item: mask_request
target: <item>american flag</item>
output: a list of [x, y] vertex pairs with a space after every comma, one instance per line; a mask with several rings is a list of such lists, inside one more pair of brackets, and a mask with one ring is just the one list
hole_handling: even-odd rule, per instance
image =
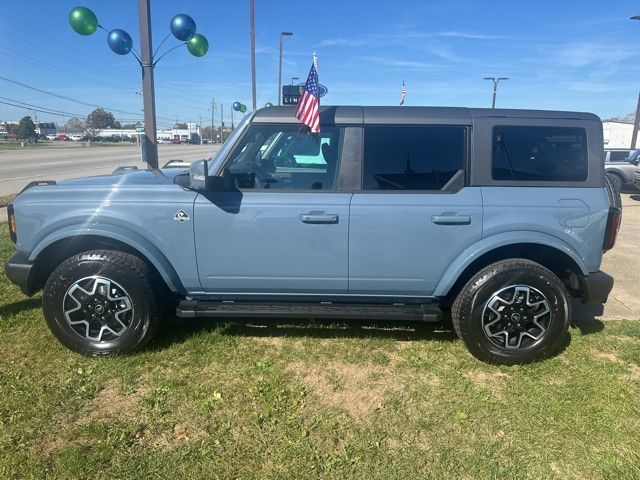
[[313, 133], [320, 133], [319, 116], [319, 99], [318, 76], [315, 60], [314, 60], [304, 88], [301, 95], [298, 100], [297, 107], [295, 113], [295, 117], [310, 128]]
[[403, 105], [405, 100], [406, 94], [406, 88], [405, 81], [403, 80], [401, 88], [400, 99], [400, 105]]

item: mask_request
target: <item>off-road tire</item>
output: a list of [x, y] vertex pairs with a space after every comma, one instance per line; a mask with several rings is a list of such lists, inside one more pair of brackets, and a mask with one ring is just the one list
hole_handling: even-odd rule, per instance
[[621, 196], [620, 192], [620, 188], [616, 188], [616, 186], [610, 177], [611, 174], [605, 174], [605, 188], [606, 188], [610, 206], [613, 207], [622, 208]]
[[[116, 355], [129, 353], [144, 346], [157, 332], [161, 317], [161, 304], [152, 286], [152, 274], [147, 266], [140, 258], [124, 252], [107, 250], [96, 250], [78, 254], [62, 262], [50, 275], [43, 290], [43, 309], [45, 318], [52, 333], [66, 347], [76, 352], [89, 356]], [[132, 311], [128, 327], [121, 336], [104, 341], [96, 341], [86, 338], [73, 329], [65, 317], [65, 302], [71, 287], [78, 281], [96, 276], [111, 280], [126, 291], [132, 307]]]
[[[538, 263], [524, 259], [509, 259], [492, 264], [479, 271], [463, 288], [452, 305], [452, 320], [455, 330], [472, 355], [478, 359], [487, 363], [507, 365], [530, 363], [552, 356], [562, 349], [566, 342], [571, 314], [571, 305], [568, 292], [560, 279], [552, 272]], [[485, 333], [483, 322], [485, 307], [494, 294], [513, 285], [527, 286], [541, 292], [549, 302], [549, 322], [545, 332], [537, 342], [526, 348], [510, 349], [496, 345]]]

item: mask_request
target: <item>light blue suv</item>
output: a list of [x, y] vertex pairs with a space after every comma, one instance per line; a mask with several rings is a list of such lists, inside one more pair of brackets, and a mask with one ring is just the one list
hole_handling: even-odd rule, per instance
[[620, 209], [610, 207], [604, 184], [602, 124], [596, 115], [566, 112], [412, 107], [322, 107], [320, 134], [311, 134], [295, 120], [292, 107], [272, 107], [247, 115], [213, 160], [197, 162], [187, 172], [174, 169], [126, 172], [118, 175], [31, 184], [9, 207], [10, 232], [18, 253], [6, 264], [7, 276], [29, 296], [43, 287], [43, 310], [51, 331], [65, 346], [87, 355], [128, 353], [149, 341], [169, 305], [181, 317], [294, 317], [438, 321], [450, 309], [455, 329], [473, 355], [486, 362], [509, 364], [539, 360], [560, 350], [571, 319], [571, 295], [587, 303], [605, 302], [614, 282], [610, 276], [599, 271], [602, 254], [613, 246], [620, 221]]

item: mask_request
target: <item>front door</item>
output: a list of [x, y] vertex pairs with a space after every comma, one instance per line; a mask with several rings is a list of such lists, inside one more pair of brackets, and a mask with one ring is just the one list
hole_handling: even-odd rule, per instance
[[201, 284], [206, 293], [235, 294], [340, 294], [348, 291], [348, 231], [350, 194], [336, 191], [338, 169], [343, 129], [335, 127], [324, 127], [320, 135], [311, 135], [301, 130], [299, 125], [252, 125], [234, 150], [225, 168], [239, 180], [239, 190], [234, 192], [214, 192], [200, 195], [195, 202], [194, 219], [197, 259]]
[[480, 187], [464, 187], [467, 127], [461, 126], [424, 126], [365, 127], [362, 191], [354, 193], [350, 210], [349, 265], [350, 275], [349, 290], [351, 294], [405, 296], [431, 296], [448, 266], [468, 247], [482, 237], [482, 197]]

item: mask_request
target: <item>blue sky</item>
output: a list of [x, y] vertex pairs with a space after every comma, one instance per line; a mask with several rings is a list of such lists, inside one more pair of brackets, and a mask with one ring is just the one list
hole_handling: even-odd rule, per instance
[[[401, 81], [407, 81], [407, 105], [489, 106], [492, 86], [481, 78], [493, 75], [511, 77], [499, 88], [498, 107], [592, 111], [602, 116], [622, 115], [634, 109], [640, 85], [640, 24], [628, 18], [640, 12], [640, 3], [629, 0], [611, 2], [567, 0], [524, 2], [517, 0], [390, 0], [305, 2], [286, 0], [256, 0], [256, 26], [258, 105], [276, 101], [278, 40], [280, 31], [293, 31], [295, 36], [285, 38], [283, 81], [288, 82], [293, 75], [306, 79], [313, 51], [318, 53], [320, 82], [328, 87], [329, 93], [322, 101], [326, 104], [397, 105]], [[80, 101], [126, 112], [114, 114], [125, 121], [141, 118], [141, 107], [139, 66], [132, 57], [118, 57], [108, 49], [104, 31], [84, 38], [71, 31], [67, 19], [70, 9], [81, 4], [94, 10], [103, 27], [127, 29], [139, 47], [137, 2], [133, 0], [35, 1], [27, 8], [4, 8], [0, 21], [0, 76]], [[224, 104], [227, 123], [231, 103], [237, 100], [251, 106], [249, 39], [249, 0], [215, 1], [196, 0], [175, 2], [152, 0], [154, 42], [156, 47], [169, 30], [169, 22], [174, 13], [188, 13], [197, 21], [198, 29], [211, 42], [208, 55], [200, 59], [190, 56], [184, 47], [169, 54], [156, 67], [156, 100], [160, 126], [165, 126], [176, 119], [209, 122], [211, 97]], [[9, 99], [85, 116], [92, 108], [0, 80], [0, 102]], [[30, 112], [0, 103], [0, 119], [17, 119]], [[38, 112], [38, 118], [60, 121], [61, 117]]]

